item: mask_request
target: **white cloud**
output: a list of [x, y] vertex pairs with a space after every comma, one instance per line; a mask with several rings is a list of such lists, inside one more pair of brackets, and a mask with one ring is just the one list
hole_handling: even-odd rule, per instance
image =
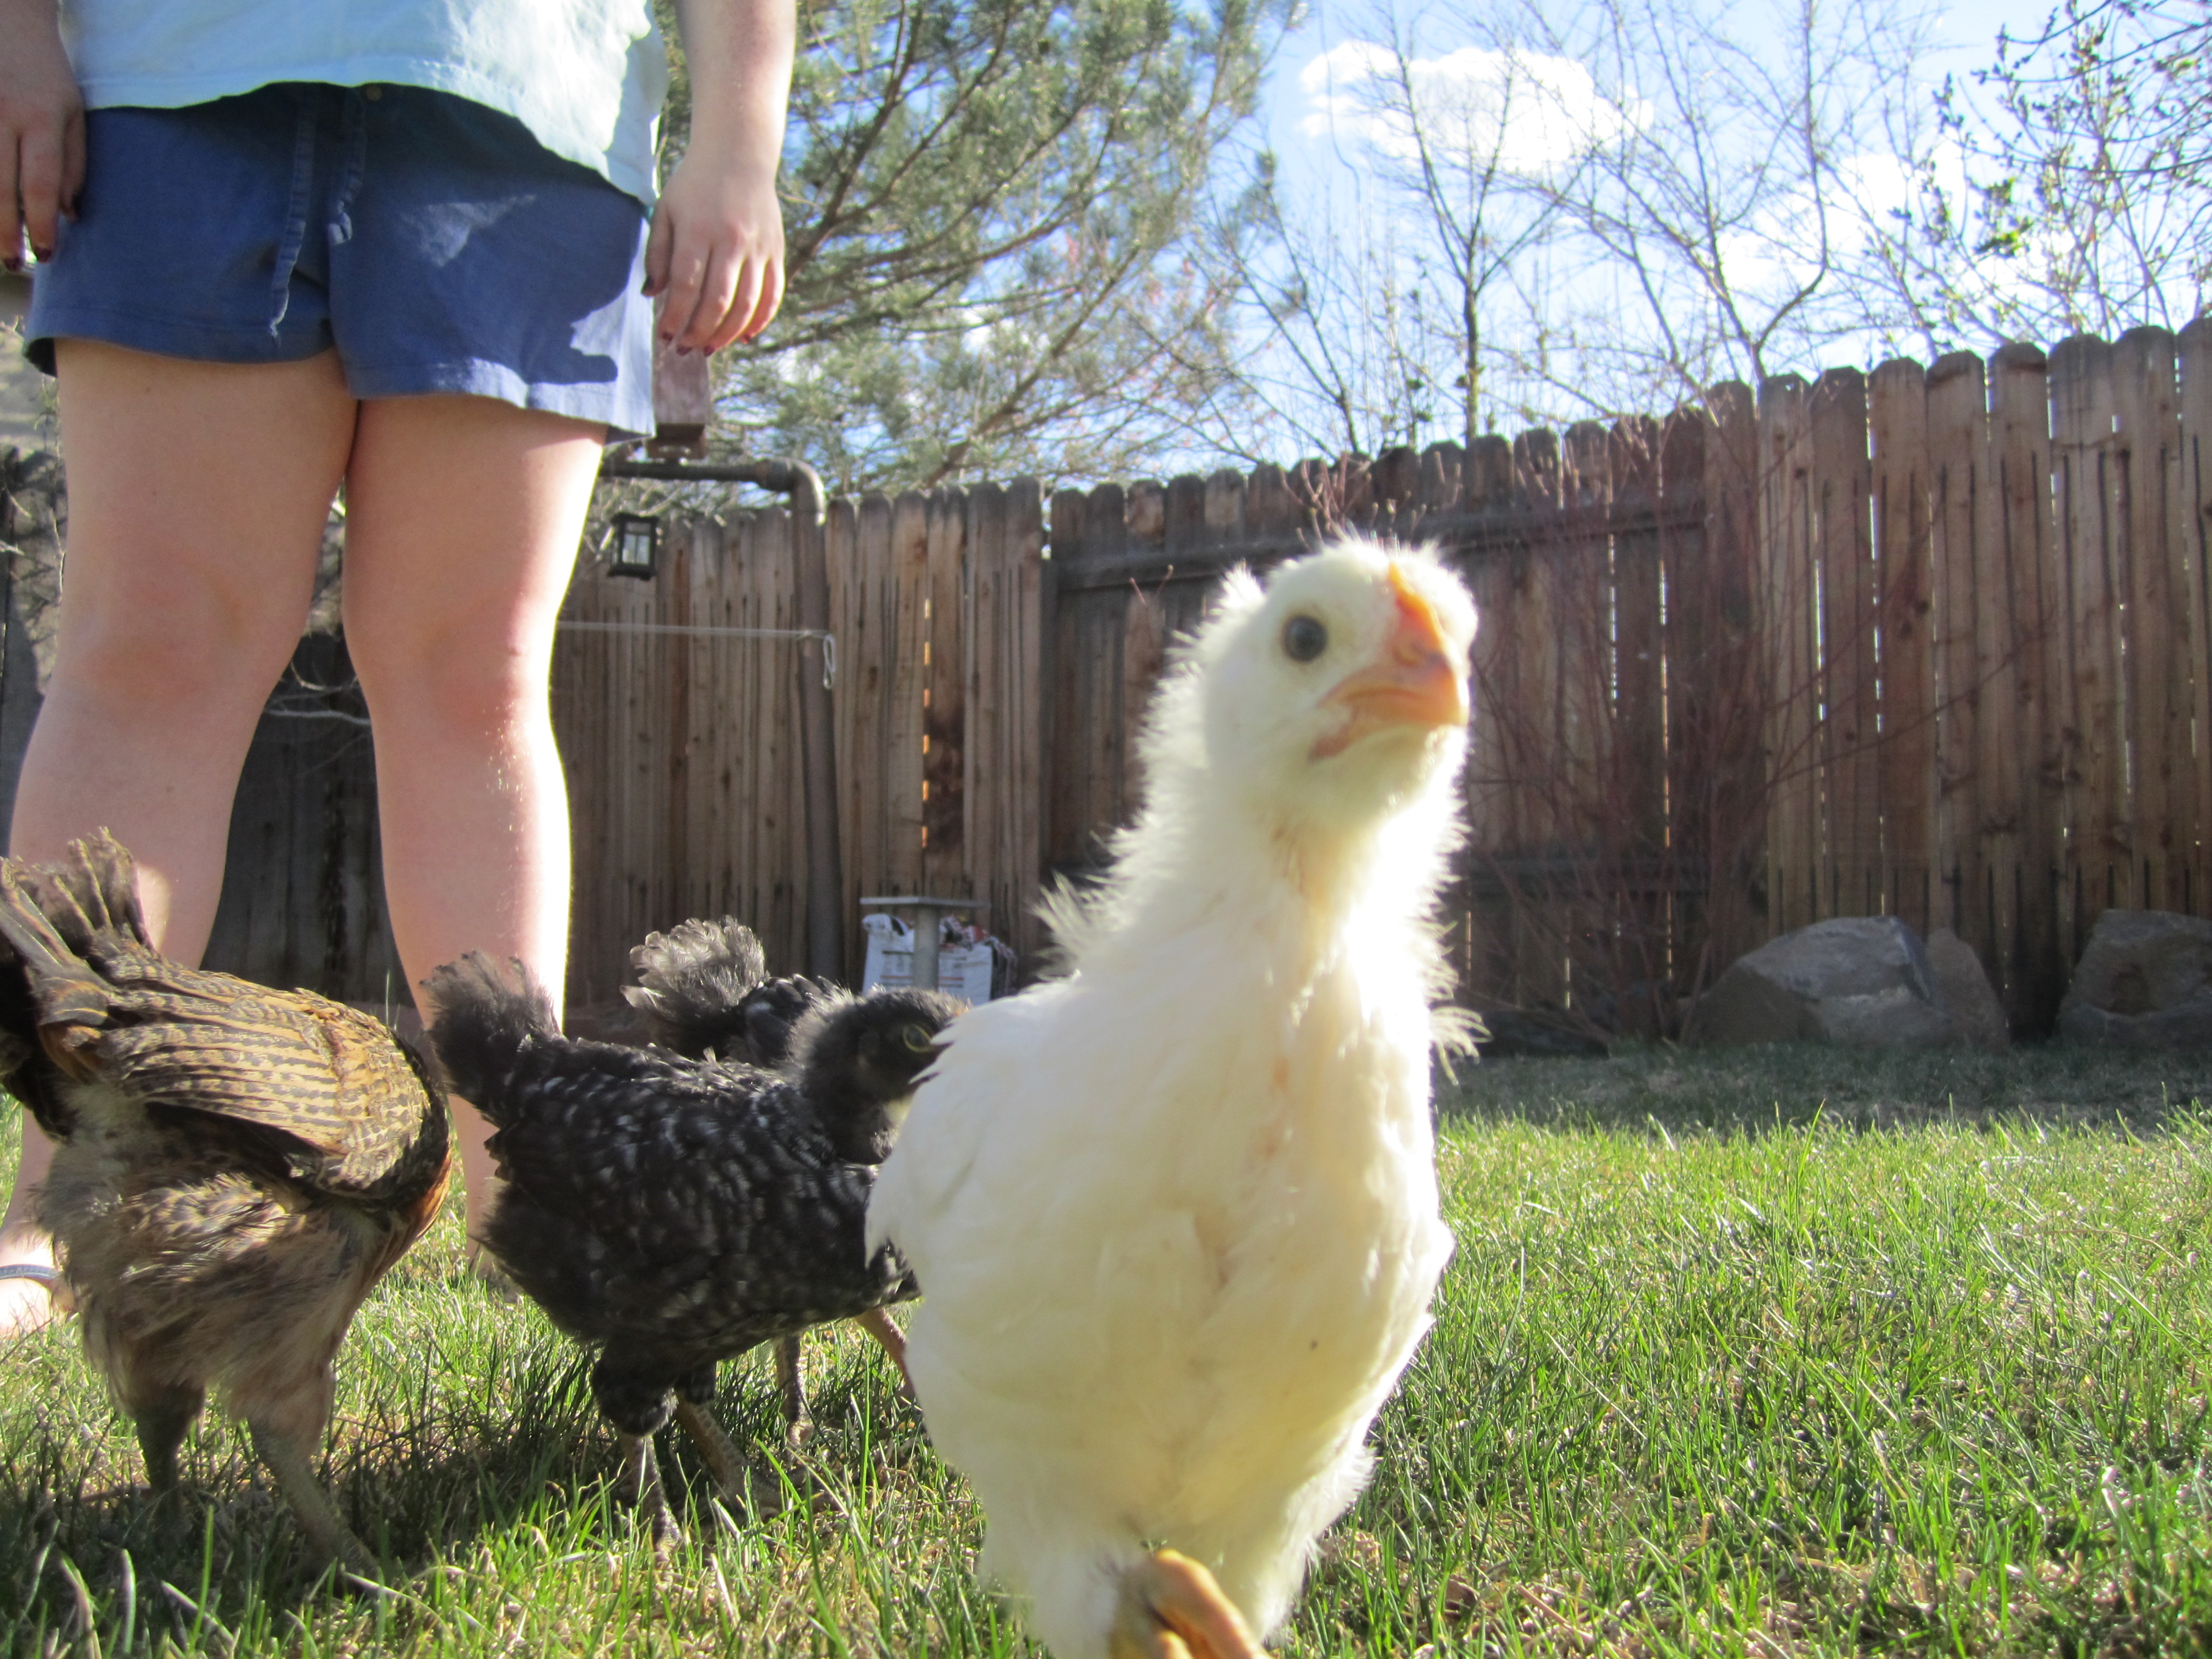
[[1411, 159], [1418, 154], [1417, 132], [1426, 133], [1431, 148], [1464, 166], [1497, 162], [1504, 171], [1540, 177], [1595, 148], [1613, 143], [1649, 120], [1649, 106], [1633, 97], [1618, 103], [1601, 93], [1586, 69], [1569, 58], [1519, 51], [1465, 47], [1436, 58], [1409, 57], [1402, 64], [1390, 48], [1367, 41], [1350, 41], [1316, 56], [1301, 71], [1298, 82], [1309, 105], [1301, 129], [1309, 135], [1349, 137], [1395, 159]]

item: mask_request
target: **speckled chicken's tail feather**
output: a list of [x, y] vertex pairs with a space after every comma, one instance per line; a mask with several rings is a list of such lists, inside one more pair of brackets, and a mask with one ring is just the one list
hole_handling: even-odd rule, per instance
[[487, 954], [473, 951], [434, 970], [423, 983], [436, 1012], [428, 1034], [452, 1089], [475, 1105], [495, 1127], [505, 1127], [513, 1119], [514, 1099], [507, 1084], [521, 1056], [534, 1042], [559, 1036], [551, 1001], [519, 959], [510, 963], [520, 989], [510, 984]]
[[663, 1047], [693, 1058], [703, 1058], [710, 1050], [724, 1060], [744, 1058], [745, 1023], [742, 1003], [766, 977], [766, 953], [752, 931], [732, 917], [687, 920], [665, 933], [653, 933], [630, 951], [630, 963], [641, 982], [623, 988], [623, 997], [644, 1015], [651, 1040]]

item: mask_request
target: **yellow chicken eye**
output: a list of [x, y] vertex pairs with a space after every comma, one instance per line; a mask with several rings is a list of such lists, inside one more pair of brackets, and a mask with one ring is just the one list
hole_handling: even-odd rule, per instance
[[1326, 650], [1328, 643], [1328, 631], [1322, 622], [1308, 614], [1292, 616], [1285, 625], [1281, 637], [1284, 651], [1292, 660], [1303, 663], [1315, 660]]
[[933, 1035], [928, 1028], [917, 1024], [909, 1024], [902, 1029], [902, 1040], [908, 1049], [918, 1053], [928, 1051], [933, 1045]]

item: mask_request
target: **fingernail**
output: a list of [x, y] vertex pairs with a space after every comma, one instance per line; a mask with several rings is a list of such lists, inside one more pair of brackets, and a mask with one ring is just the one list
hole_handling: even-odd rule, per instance
[[52, 258], [53, 248], [50, 246], [44, 247], [33, 246], [32, 252], [34, 258], [42, 262]]

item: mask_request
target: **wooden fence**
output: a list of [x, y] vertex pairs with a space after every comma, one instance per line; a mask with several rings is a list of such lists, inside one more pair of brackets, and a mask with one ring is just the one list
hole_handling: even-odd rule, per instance
[[[608, 1000], [627, 977], [629, 946], [689, 915], [736, 915], [757, 929], [777, 972], [805, 966], [805, 893], [809, 842], [799, 738], [797, 544], [787, 510], [673, 520], [659, 575], [647, 582], [612, 574], [600, 557], [586, 557], [571, 586], [555, 662], [554, 711], [570, 785], [577, 877], [570, 998]], [[856, 978], [863, 946], [858, 899], [864, 895], [927, 892], [981, 900], [993, 925], [1027, 955], [1037, 949], [1042, 744], [1038, 720], [1043, 570], [1042, 524], [1034, 483], [831, 502], [824, 527], [834, 649], [833, 725], [848, 976]]]
[[[861, 893], [931, 891], [975, 897], [1034, 969], [1043, 942], [1031, 912], [1043, 880], [1091, 867], [1138, 795], [1130, 738], [1169, 647], [1231, 562], [1270, 562], [1341, 524], [1439, 544], [1481, 607], [1468, 849], [1450, 910], [1464, 996], [1479, 1006], [1564, 1007], [1603, 1023], [1664, 1030], [1722, 965], [1772, 934], [1824, 916], [1895, 912], [1919, 928], [1954, 927], [1989, 967], [2018, 1030], [2045, 1030], [2090, 924], [2112, 904], [2210, 913], [2212, 557], [2212, 324], [2155, 332], [1972, 356], [1713, 389], [1699, 406], [1666, 416], [1351, 460], [1054, 494], [1030, 483], [831, 503], [823, 529], [837, 665], [832, 700], [847, 964], [858, 971]], [[611, 998], [635, 939], [691, 914], [738, 914], [758, 928], [779, 970], [803, 965], [808, 844], [799, 742], [796, 544], [787, 511], [677, 521], [657, 580], [625, 580], [587, 556], [571, 589], [556, 666], [556, 717], [573, 796], [577, 884], [571, 997]], [[295, 928], [321, 929], [285, 958], [290, 977], [356, 981], [383, 942], [361, 919], [361, 835], [323, 832], [319, 878], [290, 872]], [[366, 821], [367, 801], [332, 802], [336, 771], [293, 754], [268, 788], [321, 790], [313, 811], [240, 800], [241, 822]], [[233, 848], [233, 878], [291, 866]]]
[[1127, 806], [1127, 735], [1166, 630], [1183, 623], [1223, 562], [1274, 557], [1328, 519], [1437, 544], [1468, 580], [1480, 609], [1468, 858], [1453, 906], [1464, 994], [1477, 1005], [1572, 1007], [1602, 1021], [1663, 1030], [1721, 966], [1769, 936], [1827, 916], [1897, 913], [1923, 931], [1951, 927], [1980, 953], [2018, 1030], [2045, 1030], [2095, 915], [2115, 904], [2211, 914], [2212, 660], [2208, 660], [2208, 538], [2212, 515], [2212, 323], [2200, 320], [2178, 337], [2159, 330], [1937, 361], [1712, 389], [1702, 404], [1661, 420], [1592, 424], [1350, 464], [1055, 498], [1052, 559], [1062, 656], [1050, 851], [1065, 862]]

